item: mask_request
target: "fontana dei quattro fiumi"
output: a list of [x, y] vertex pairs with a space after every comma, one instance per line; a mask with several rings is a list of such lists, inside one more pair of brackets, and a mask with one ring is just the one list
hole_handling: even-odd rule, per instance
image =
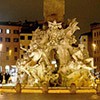
[[78, 22], [76, 21], [76, 17], [75, 19], [69, 20], [68, 19], [68, 24], [67, 28], [63, 28], [62, 25], [62, 23], [57, 23], [56, 21], [50, 22], [48, 22], [48, 27], [46, 30], [36, 29], [33, 33], [32, 39], [30, 45], [29, 43], [30, 48], [28, 49], [26, 49], [21, 46], [21, 49], [27, 52], [24, 55], [23, 59], [18, 59], [18, 62], [17, 60], [16, 65], [18, 69], [18, 82], [26, 86], [28, 85], [34, 87], [41, 87], [44, 85], [48, 86], [49, 87], [67, 87], [72, 86], [70, 85], [74, 83], [77, 87], [88, 87], [95, 86], [95, 78], [92, 72], [92, 71], [97, 68], [95, 67], [93, 62], [93, 58], [90, 58], [89, 55], [88, 51], [86, 49], [83, 44], [78, 44], [77, 46], [75, 45], [77, 41], [74, 34], [76, 30], [77, 30], [81, 29], [77, 26]]

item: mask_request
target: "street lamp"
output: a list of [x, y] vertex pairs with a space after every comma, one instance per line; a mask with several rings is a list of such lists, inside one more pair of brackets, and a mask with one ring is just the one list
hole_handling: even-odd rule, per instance
[[9, 50], [9, 56], [11, 56], [12, 50]]
[[[93, 52], [94, 64], [95, 65], [96, 65], [95, 61], [96, 56], [95, 58], [96, 55], [94, 54], [96, 54], [97, 46], [95, 43], [92, 43]], [[94, 69], [94, 73], [96, 73], [96, 69]], [[96, 66], [96, 67], [97, 67], [98, 66]]]
[[4, 45], [0, 44], [0, 51], [2, 51], [2, 46]]
[[94, 42], [92, 45], [93, 47], [94, 52], [95, 51], [97, 47], [97, 46]]

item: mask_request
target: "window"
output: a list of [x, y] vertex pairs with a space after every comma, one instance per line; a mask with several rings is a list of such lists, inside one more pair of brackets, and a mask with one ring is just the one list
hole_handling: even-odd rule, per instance
[[6, 56], [6, 60], [9, 60], [9, 56]]
[[97, 40], [97, 46], [99, 44], [99, 40]]
[[32, 40], [32, 36], [28, 36], [28, 40]]
[[94, 54], [96, 54], [96, 51], [94, 51]]
[[2, 33], [2, 29], [0, 29], [0, 33]]
[[14, 30], [14, 34], [18, 34], [19, 32], [19, 30]]
[[6, 43], [7, 42], [10, 42], [10, 38], [5, 38]]
[[15, 38], [14, 37], [13, 42], [19, 42], [19, 38]]
[[23, 58], [23, 55], [21, 55], [21, 58]]
[[96, 59], [94, 57], [94, 62], [96, 62]]
[[99, 35], [98, 31], [97, 33], [97, 37]]
[[9, 52], [9, 47], [6, 47], [6, 52]]
[[94, 37], [96, 37], [96, 32], [94, 32]]
[[12, 50], [9, 50], [9, 56], [11, 56], [12, 52]]
[[17, 52], [18, 50], [16, 46], [14, 49], [14, 52]]
[[20, 36], [20, 39], [23, 40], [25, 39], [25, 36]]
[[0, 38], [0, 42], [4, 41], [3, 40], [1, 36]]
[[10, 29], [6, 29], [6, 34], [9, 34], [10, 33]]
[[30, 46], [28, 46], [28, 49], [30, 49]]
[[96, 41], [94, 41], [94, 44], [96, 44]]
[[17, 60], [17, 56], [14, 56], [14, 60]]

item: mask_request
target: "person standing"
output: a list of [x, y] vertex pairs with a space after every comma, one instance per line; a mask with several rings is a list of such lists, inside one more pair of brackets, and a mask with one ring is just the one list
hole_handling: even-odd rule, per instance
[[9, 73], [5, 73], [5, 83], [8, 83], [9, 77], [10, 79], [10, 74]]
[[0, 84], [2, 84], [3, 79], [3, 75], [1, 71], [0, 73]]

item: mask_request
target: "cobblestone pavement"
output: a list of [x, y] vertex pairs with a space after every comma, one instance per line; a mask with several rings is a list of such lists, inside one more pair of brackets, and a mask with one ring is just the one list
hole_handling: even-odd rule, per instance
[[0, 100], [100, 100], [100, 95], [88, 93], [87, 94], [81, 93], [83, 94], [53, 94], [55, 93], [49, 94], [43, 94], [37, 93], [39, 94], [33, 93], [35, 94], [29, 93], [31, 94], [25, 93], [21, 94], [11, 93], [13, 94], [9, 93], [4, 93], [0, 94]]

